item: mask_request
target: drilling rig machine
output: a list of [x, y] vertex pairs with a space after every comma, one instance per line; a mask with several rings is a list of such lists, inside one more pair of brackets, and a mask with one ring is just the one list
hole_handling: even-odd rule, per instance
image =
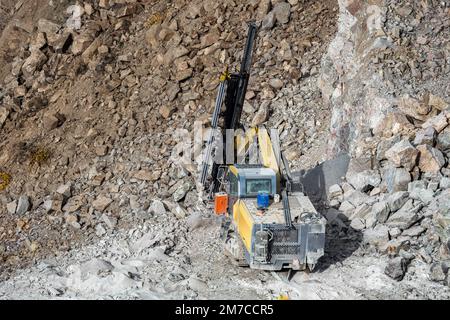
[[[316, 211], [309, 198], [304, 194], [300, 181], [293, 181], [288, 163], [281, 150], [277, 130], [271, 130], [270, 135], [264, 127], [248, 128], [243, 136], [230, 139], [228, 133], [243, 127], [240, 122], [246, 92], [249, 80], [253, 49], [256, 41], [257, 25], [252, 21], [249, 25], [247, 40], [239, 72], [230, 75], [227, 70], [221, 77], [211, 124], [211, 132], [207, 142], [200, 178], [200, 182], [209, 200], [213, 200], [215, 213], [224, 216], [223, 231], [225, 252], [236, 264], [262, 270], [312, 270], [324, 252], [326, 220]], [[224, 153], [212, 160], [217, 152], [213, 147], [218, 145], [213, 130], [220, 130], [224, 141], [232, 144], [233, 154], [231, 161]], [[249, 153], [256, 145], [259, 158], [256, 163], [248, 164]], [[240, 162], [236, 159], [239, 154], [244, 155]], [[221, 111], [224, 102], [226, 110]]]

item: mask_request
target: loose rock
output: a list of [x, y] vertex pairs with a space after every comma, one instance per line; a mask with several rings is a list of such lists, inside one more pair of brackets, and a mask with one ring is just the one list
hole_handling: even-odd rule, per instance
[[30, 207], [30, 201], [28, 196], [24, 195], [23, 195], [19, 197], [17, 206], [16, 210], [16, 214], [21, 215], [25, 214], [29, 209]]
[[385, 269], [385, 274], [395, 280], [400, 281], [403, 279], [405, 274], [407, 270], [408, 262], [405, 258], [401, 257], [395, 257], [397, 258], [390, 259]]
[[92, 204], [95, 210], [101, 211], [101, 212], [105, 210], [112, 202], [113, 201], [109, 198], [101, 195], [97, 197], [97, 198]]
[[290, 9], [291, 7], [289, 3], [284, 2], [280, 2], [275, 5], [273, 9], [273, 12], [277, 22], [281, 24], [285, 24], [289, 22], [290, 14]]
[[439, 172], [441, 168], [445, 165], [445, 159], [440, 151], [428, 145], [421, 145], [416, 148], [420, 151], [419, 160], [419, 167], [421, 171], [431, 173], [435, 173]]
[[419, 152], [412, 146], [408, 140], [403, 140], [393, 146], [388, 150], [386, 152], [386, 158], [397, 167], [403, 167], [410, 171], [416, 164], [417, 157]]

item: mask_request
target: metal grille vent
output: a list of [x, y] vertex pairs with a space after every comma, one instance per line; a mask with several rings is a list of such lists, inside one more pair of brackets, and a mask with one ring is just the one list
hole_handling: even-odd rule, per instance
[[299, 254], [300, 246], [298, 245], [274, 245], [272, 248], [272, 255], [295, 255]]
[[273, 242], [276, 243], [288, 243], [286, 242], [297, 243], [298, 241], [298, 230], [294, 229], [289, 229], [291, 230], [285, 229], [287, 230], [273, 230]]

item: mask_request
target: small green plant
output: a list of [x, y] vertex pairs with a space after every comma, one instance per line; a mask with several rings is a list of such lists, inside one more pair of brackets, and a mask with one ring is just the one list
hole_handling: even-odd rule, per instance
[[164, 16], [163, 14], [158, 12], [151, 15], [150, 16], [145, 23], [145, 27], [148, 28], [155, 24], [163, 22]]
[[40, 166], [46, 163], [50, 157], [50, 153], [48, 149], [41, 147], [39, 147], [31, 153], [30, 160], [30, 164], [31, 166], [36, 165]]
[[0, 191], [1, 191], [5, 190], [8, 186], [11, 180], [11, 177], [8, 173], [0, 171]]

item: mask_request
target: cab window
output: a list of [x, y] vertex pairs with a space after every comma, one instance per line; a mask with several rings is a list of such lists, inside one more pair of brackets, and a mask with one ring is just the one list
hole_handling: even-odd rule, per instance
[[270, 195], [272, 192], [271, 180], [269, 179], [247, 179], [246, 182], [246, 194], [249, 195], [256, 195], [260, 192], [264, 192]]

